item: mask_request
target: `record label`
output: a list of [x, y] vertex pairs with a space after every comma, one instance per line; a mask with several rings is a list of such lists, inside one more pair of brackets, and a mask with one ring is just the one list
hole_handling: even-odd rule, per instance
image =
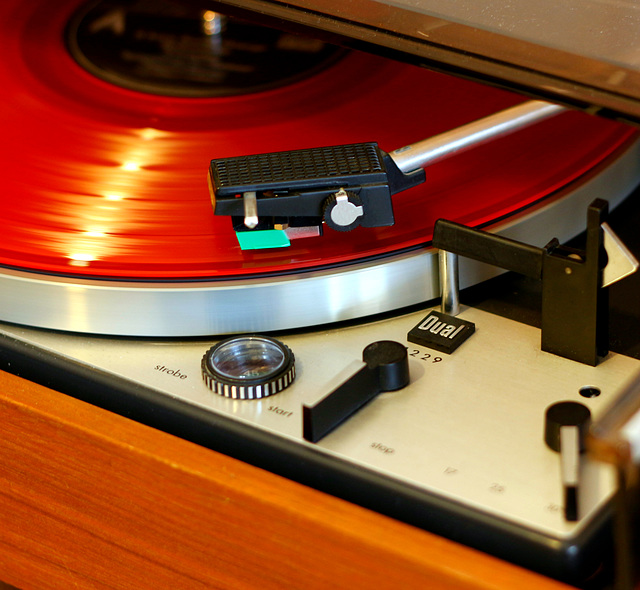
[[208, 8], [211, 4], [205, 1], [175, 2], [150, 2], [146, 0], [102, 0], [82, 7], [72, 18], [66, 32], [69, 50], [78, 63], [97, 76], [109, 82], [138, 91], [170, 96], [227, 96], [272, 89], [314, 74], [336, 61], [345, 51], [317, 40], [291, 34], [229, 18]]

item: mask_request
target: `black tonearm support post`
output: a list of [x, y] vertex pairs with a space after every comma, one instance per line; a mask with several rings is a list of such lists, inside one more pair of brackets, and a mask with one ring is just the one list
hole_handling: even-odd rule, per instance
[[541, 346], [542, 350], [595, 367], [599, 358], [608, 354], [608, 292], [606, 287], [636, 270], [638, 263], [618, 240], [605, 222], [608, 211], [608, 202], [598, 199], [588, 206], [586, 248], [581, 250], [561, 246], [555, 238], [543, 249], [444, 220], [437, 220], [434, 231], [433, 246], [442, 250], [483, 262], [542, 281], [542, 327]]

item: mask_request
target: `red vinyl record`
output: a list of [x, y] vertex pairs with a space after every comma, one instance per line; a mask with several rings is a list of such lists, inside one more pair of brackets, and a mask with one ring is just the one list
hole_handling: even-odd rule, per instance
[[[241, 88], [229, 83], [226, 92], [211, 92], [195, 83], [185, 88], [142, 81], [121, 81], [119, 73], [100, 76], [101, 65], [74, 51], [76, 29], [71, 27], [85, 8], [78, 0], [62, 0], [58, 2], [5, 0], [0, 7], [2, 110], [2, 189], [3, 238], [0, 244], [0, 265], [15, 269], [81, 277], [171, 280], [232, 278], [309, 269], [347, 263], [411, 248], [430, 241], [434, 220], [443, 217], [474, 226], [487, 224], [546, 198], [590, 170], [628, 140], [633, 132], [623, 125], [571, 111], [520, 132], [428, 167], [426, 184], [394, 197], [395, 226], [342, 233], [327, 230], [322, 237], [295, 240], [288, 249], [241, 252], [228, 218], [214, 217], [205, 178], [211, 158], [375, 140], [387, 152], [522, 102], [522, 97], [423, 69], [356, 52], [335, 55], [273, 84], [268, 71], [254, 87]], [[126, 18], [112, 4], [88, 29], [102, 28], [122, 37]], [[133, 40], [156, 46], [158, 36], [147, 32]], [[188, 45], [193, 35], [184, 29], [174, 39]], [[251, 72], [248, 65], [226, 64], [227, 70]], [[146, 71], [153, 70], [156, 61], [146, 59]], [[275, 44], [296, 43], [291, 35]], [[247, 49], [237, 38], [230, 44]], [[219, 38], [208, 31], [213, 43]]]

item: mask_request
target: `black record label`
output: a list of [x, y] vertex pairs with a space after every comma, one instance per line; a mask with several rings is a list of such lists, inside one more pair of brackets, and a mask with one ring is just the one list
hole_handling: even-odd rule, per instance
[[192, 97], [211, 96], [231, 96], [276, 88], [312, 74], [333, 63], [344, 51], [315, 39], [291, 34], [229, 18], [208, 8], [206, 1], [102, 0], [78, 10], [67, 30], [67, 43], [73, 57], [86, 69], [98, 77], [125, 88], [159, 95]]

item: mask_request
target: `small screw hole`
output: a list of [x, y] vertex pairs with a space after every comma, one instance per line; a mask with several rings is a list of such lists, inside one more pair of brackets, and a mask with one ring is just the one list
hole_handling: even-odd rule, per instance
[[582, 397], [588, 398], [592, 398], [597, 397], [601, 394], [601, 390], [599, 388], [592, 386], [585, 386], [580, 388], [579, 392]]

